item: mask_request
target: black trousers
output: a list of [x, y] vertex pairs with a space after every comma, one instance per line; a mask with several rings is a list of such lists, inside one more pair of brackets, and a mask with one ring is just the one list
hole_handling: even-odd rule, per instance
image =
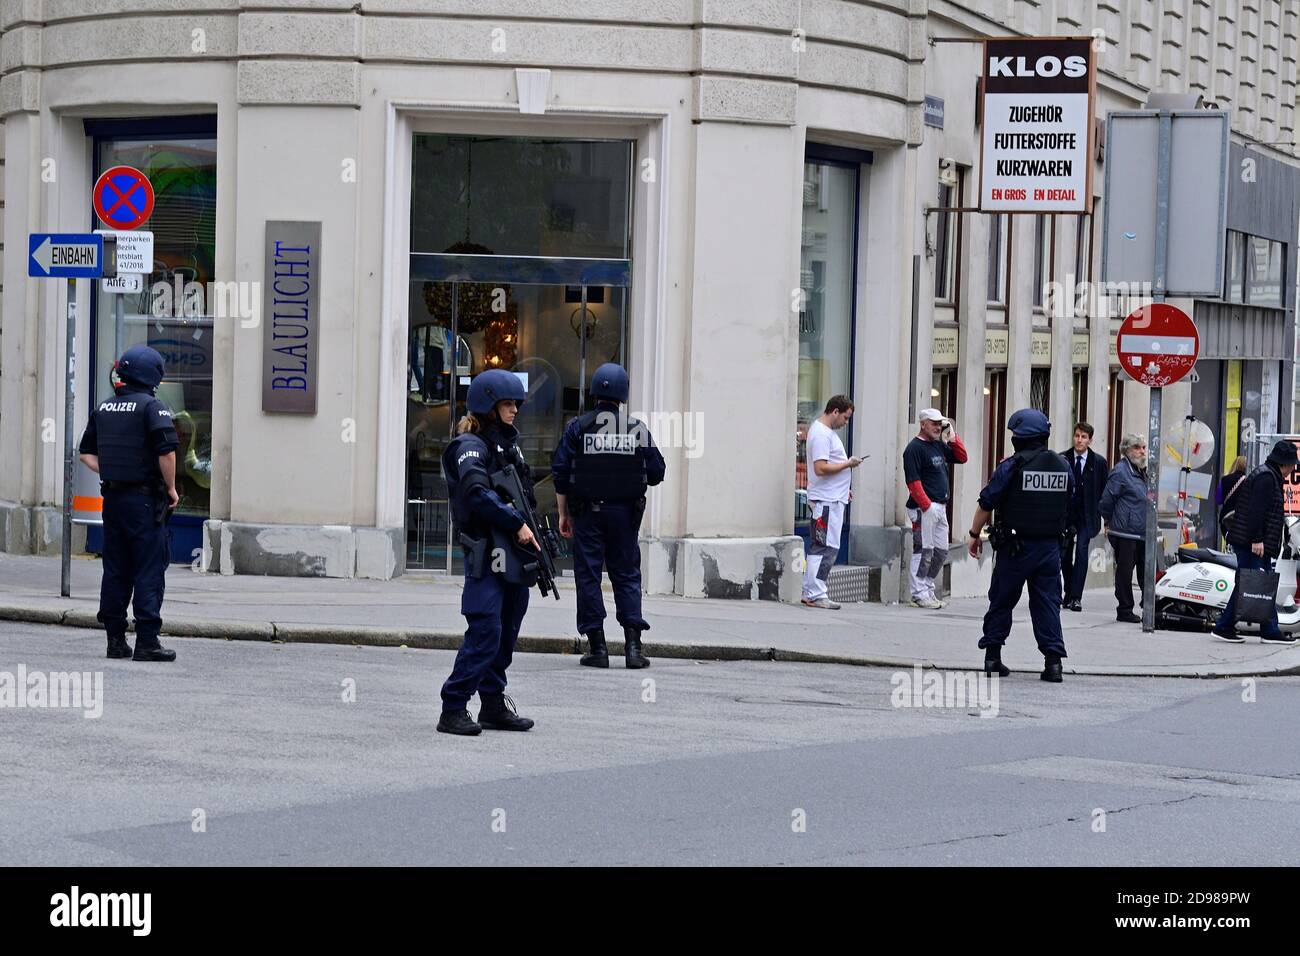
[[1115, 593], [1117, 604], [1117, 613], [1132, 612], [1134, 606], [1133, 587], [1132, 587], [1135, 568], [1137, 573], [1138, 590], [1140, 598], [1145, 564], [1145, 541], [1119, 537], [1110, 534], [1108, 538], [1114, 554], [1115, 564]]

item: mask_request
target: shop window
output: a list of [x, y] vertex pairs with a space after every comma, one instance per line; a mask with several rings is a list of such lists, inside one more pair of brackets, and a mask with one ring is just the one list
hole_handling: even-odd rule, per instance
[[1226, 280], [1225, 300], [1229, 302], [1236, 303], [1245, 303], [1245, 272], [1246, 238], [1243, 233], [1230, 230], [1227, 235], [1226, 264], [1225, 272]]
[[1035, 309], [1043, 309], [1046, 295], [1047, 286], [1051, 279], [1051, 242], [1055, 232], [1054, 218], [1039, 214], [1035, 218], [1034, 255], [1034, 282], [1032, 303]]
[[1250, 236], [1246, 252], [1246, 302], [1251, 305], [1269, 308], [1281, 308], [1283, 304], [1283, 243], [1268, 240], [1260, 237]]
[[[940, 212], [934, 214], [936, 218], [935, 283], [935, 300], [947, 304], [955, 304], [957, 297], [957, 263], [960, 253], [961, 214], [952, 212]], [[963, 201], [963, 175], [961, 169], [956, 169], [957, 183], [952, 185], [941, 182], [938, 187], [938, 207], [943, 208], [960, 207]]]
[[173, 523], [173, 554], [189, 561], [187, 544], [198, 544], [198, 526], [209, 513], [213, 466], [211, 430], [214, 304], [211, 284], [215, 279], [215, 225], [217, 164], [216, 117], [182, 117], [149, 121], [85, 121], [86, 132], [93, 137], [95, 175], [120, 164], [140, 169], [148, 176], [156, 195], [153, 214], [142, 228], [154, 234], [153, 272], [144, 277], [144, 291], [138, 294], [106, 293], [95, 283], [92, 340], [95, 369], [91, 404], [111, 394], [110, 373], [116, 357], [131, 346], [142, 344], [155, 348], [164, 358], [167, 374], [155, 394], [170, 407], [179, 439], [176, 483], [180, 501]]
[[[515, 422], [520, 448], [533, 471], [540, 515], [556, 522], [554, 484], [549, 480], [551, 455], [568, 420], [586, 409], [586, 391], [595, 368], [608, 360], [628, 365], [631, 195], [634, 171], [634, 144], [629, 141], [595, 141], [418, 133], [413, 136], [408, 314], [407, 439], [407, 566], [456, 571], [462, 565], [462, 549], [453, 542], [446, 482], [440, 458], [464, 412], [469, 381], [485, 369], [506, 369], [518, 375], [528, 395]], [[560, 568], [568, 568], [568, 539], [561, 539]]]
[[1041, 411], [1049, 416], [1051, 373], [1050, 368], [1035, 368], [1031, 371], [1029, 403], [1031, 407]]
[[1088, 417], [1088, 368], [1074, 368], [1072, 374], [1071, 413], [1072, 418], [1071, 425], [1080, 421], [1086, 421]]
[[989, 231], [987, 257], [987, 298], [990, 305], [1004, 306], [1006, 302], [1006, 288], [1010, 223], [1010, 217], [1006, 215], [991, 215], [989, 219]]
[[984, 389], [985, 411], [984, 456], [985, 480], [990, 478], [997, 465], [1005, 455], [1006, 427], [1007, 414], [1006, 405], [1006, 393], [1007, 373], [1005, 369], [996, 369], [987, 371]]
[[1108, 386], [1107, 432], [1109, 445], [1108, 452], [1111, 463], [1117, 462], [1119, 458], [1119, 449], [1122, 438], [1122, 426], [1124, 415], [1124, 377], [1118, 369], [1111, 369]]
[[[800, 270], [804, 309], [800, 311], [795, 450], [796, 487], [794, 525], [796, 532], [806, 535], [809, 517], [807, 490], [808, 467], [804, 446], [808, 427], [824, 410], [827, 400], [838, 393], [852, 397], [853, 332], [856, 301], [858, 193], [861, 163], [869, 160], [865, 153], [860, 158], [809, 143], [804, 169], [801, 260]], [[848, 454], [852, 454], [852, 427], [839, 434]], [[847, 557], [848, 534], [844, 534], [841, 560]]]
[[[1088, 281], [1090, 277], [1091, 227], [1092, 216], [1084, 214], [1077, 214], [1076, 219], [1074, 278], [1075, 283]], [[1069, 290], [1068, 294], [1072, 294], [1074, 290]]]

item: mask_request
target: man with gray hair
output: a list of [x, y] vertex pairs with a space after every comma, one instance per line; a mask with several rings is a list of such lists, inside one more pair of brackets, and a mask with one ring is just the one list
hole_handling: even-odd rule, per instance
[[1147, 496], [1147, 442], [1144, 436], [1127, 433], [1120, 442], [1120, 458], [1111, 470], [1099, 504], [1099, 511], [1106, 523], [1105, 529], [1114, 557], [1114, 589], [1117, 605], [1117, 620], [1126, 623], [1140, 623], [1141, 618], [1135, 614], [1132, 584], [1135, 570], [1141, 594], [1146, 551], [1145, 542], [1147, 515], [1151, 505]]
[[910, 563], [912, 606], [931, 609], [944, 607], [935, 592], [937, 579], [946, 561], [950, 537], [947, 506], [950, 494], [948, 469], [951, 465], [965, 463], [968, 459], [967, 450], [951, 424], [939, 409], [929, 408], [919, 413], [919, 434], [910, 441], [903, 454], [904, 478], [910, 494], [906, 505], [913, 532], [913, 552]]

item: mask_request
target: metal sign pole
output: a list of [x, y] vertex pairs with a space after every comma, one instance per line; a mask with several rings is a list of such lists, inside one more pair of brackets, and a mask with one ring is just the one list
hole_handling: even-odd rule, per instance
[[[1161, 446], [1160, 435], [1162, 388], [1152, 388], [1150, 398], [1147, 481], [1149, 506], [1147, 512], [1145, 539], [1145, 567], [1143, 571], [1143, 603], [1142, 628], [1144, 633], [1155, 632], [1155, 606], [1154, 591], [1158, 562], [1158, 495]], [[1172, 139], [1172, 113], [1160, 110], [1156, 186], [1155, 257], [1155, 278], [1153, 297], [1154, 302], [1164, 302], [1166, 297], [1169, 224]]]
[[63, 509], [61, 559], [61, 596], [70, 597], [71, 554], [72, 544], [72, 504], [74, 457], [74, 443], [73, 439], [74, 423], [76, 304], [76, 278], [67, 278], [67, 319], [65, 349], [66, 353], [66, 375], [65, 379]]

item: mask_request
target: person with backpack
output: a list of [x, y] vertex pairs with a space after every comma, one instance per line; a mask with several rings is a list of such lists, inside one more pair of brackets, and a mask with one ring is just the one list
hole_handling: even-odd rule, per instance
[[[1271, 570], [1273, 561], [1281, 551], [1285, 520], [1285, 484], [1297, 466], [1298, 458], [1296, 446], [1288, 440], [1278, 440], [1264, 463], [1240, 481], [1235, 488], [1237, 500], [1228, 541], [1236, 555], [1238, 572], [1250, 569]], [[1236, 632], [1236, 612], [1239, 587], [1235, 587], [1212, 632], [1214, 638], [1231, 643], [1243, 643], [1245, 638]], [[1300, 638], [1280, 632], [1274, 602], [1270, 621], [1261, 624], [1260, 635], [1262, 643], [1295, 644]]]

